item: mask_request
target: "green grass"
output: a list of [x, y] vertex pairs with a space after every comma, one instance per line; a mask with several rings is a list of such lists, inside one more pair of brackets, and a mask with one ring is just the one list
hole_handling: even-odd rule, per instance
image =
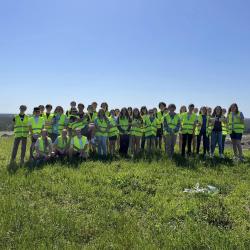
[[[214, 162], [203, 162], [197, 159], [192, 159], [186, 162], [178, 158], [171, 162], [164, 157], [155, 156], [152, 160], [147, 159], [135, 161], [122, 159], [110, 162], [102, 162], [95, 160], [74, 164], [68, 164], [56, 163], [32, 169], [25, 167], [7, 170], [8, 163], [12, 145], [12, 139], [1, 139], [0, 146], [0, 249], [106, 249], [250, 249], [250, 169], [249, 152], [247, 156], [247, 162], [243, 164], [234, 164], [229, 160]], [[216, 186], [220, 190], [218, 194], [189, 194], [183, 192], [184, 188], [194, 186], [198, 181], [202, 187], [208, 184]]]

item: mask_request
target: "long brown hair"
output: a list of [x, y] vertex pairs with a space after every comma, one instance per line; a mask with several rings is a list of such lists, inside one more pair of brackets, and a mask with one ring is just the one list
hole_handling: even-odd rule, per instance
[[238, 105], [236, 103], [232, 103], [234, 104], [231, 104], [228, 110], [228, 114], [230, 114], [232, 111], [232, 107], [235, 106], [236, 108], [236, 114], [240, 113], [239, 112]]

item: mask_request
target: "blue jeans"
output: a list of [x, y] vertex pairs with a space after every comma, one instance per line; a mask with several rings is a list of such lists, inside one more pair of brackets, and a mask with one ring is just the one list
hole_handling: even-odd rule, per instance
[[222, 132], [220, 132], [212, 131], [211, 138], [211, 153], [213, 154], [215, 150], [217, 144], [218, 142], [219, 150], [219, 154], [222, 154], [223, 151], [222, 146]]
[[100, 155], [102, 155], [106, 156], [107, 154], [107, 137], [105, 136], [96, 136], [98, 145], [98, 155], [102, 156]]

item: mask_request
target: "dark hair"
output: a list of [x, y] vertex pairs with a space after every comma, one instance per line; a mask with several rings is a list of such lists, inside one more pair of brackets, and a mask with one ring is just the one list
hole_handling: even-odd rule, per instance
[[228, 114], [230, 114], [232, 111], [232, 107], [235, 106], [236, 108], [236, 114], [240, 113], [239, 112], [238, 105], [236, 103], [232, 103], [234, 104], [231, 104], [228, 110]]
[[40, 108], [38, 107], [34, 107], [33, 113], [34, 112], [40, 111]]
[[176, 109], [176, 105], [174, 104], [169, 104], [168, 107], [168, 109], [172, 108]]
[[185, 105], [184, 105], [180, 107], [180, 113], [182, 113], [182, 109], [186, 108], [185, 109], [184, 113], [185, 112], [187, 111], [187, 109]]
[[107, 118], [105, 112], [103, 108], [100, 108], [97, 114], [97, 117], [100, 118], [100, 112], [103, 111], [103, 116], [105, 120]]
[[128, 120], [129, 119], [129, 115], [128, 110], [126, 107], [123, 107], [120, 112], [119, 117], [120, 118], [124, 118], [123, 112], [125, 109], [125, 116]]
[[162, 107], [162, 104], [165, 108], [167, 106], [165, 102], [160, 102], [158, 105], [159, 109], [161, 105]]
[[[137, 119], [142, 120], [142, 118], [140, 114], [140, 112], [138, 108], [134, 108], [132, 114], [132, 119]], [[138, 111], [138, 115], [135, 115], [135, 111]]]
[[194, 104], [190, 104], [189, 107], [190, 108], [194, 108], [196, 106]]
[[51, 104], [47, 104], [45, 107], [46, 109], [51, 108], [52, 110], [52, 105]]
[[207, 107], [206, 106], [202, 106], [200, 109], [199, 114], [201, 114], [201, 112], [204, 108], [205, 110], [205, 115], [207, 115]]
[[108, 110], [108, 104], [105, 102], [101, 103], [101, 106], [99, 107], [105, 106], [107, 112]]
[[145, 109], [146, 113], [145, 114], [149, 113], [148, 112], [147, 107], [146, 106], [142, 106], [140, 110], [141, 115], [145, 115], [143, 113], [143, 109]]
[[222, 110], [221, 106], [216, 106], [213, 111], [212, 116], [213, 117], [217, 116], [216, 115], [216, 110], [219, 109], [220, 109], [220, 116], [222, 116]]

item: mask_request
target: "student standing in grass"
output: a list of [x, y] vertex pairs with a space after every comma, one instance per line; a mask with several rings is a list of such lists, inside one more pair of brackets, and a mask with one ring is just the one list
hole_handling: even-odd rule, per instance
[[[208, 144], [208, 153], [212, 152], [211, 151], [211, 136], [212, 130], [212, 126], [209, 122], [207, 130]], [[207, 118], [210, 119], [212, 115], [212, 109], [211, 107], [207, 107]]]
[[154, 110], [152, 109], [149, 110], [149, 115], [145, 117], [144, 124], [145, 138], [146, 142], [147, 150], [149, 153], [153, 153], [152, 152], [155, 148], [155, 141], [157, 130], [157, 120], [154, 114]]
[[119, 131], [117, 125], [117, 119], [115, 115], [115, 110], [111, 109], [113, 110], [110, 110], [110, 117], [108, 118], [109, 120], [109, 128], [108, 132], [109, 146], [109, 154], [112, 156], [114, 156], [115, 152], [115, 148], [118, 137]]
[[119, 116], [117, 122], [118, 127], [119, 131], [120, 139], [120, 145], [119, 152], [122, 156], [126, 156], [128, 155], [129, 141], [129, 134], [131, 126], [130, 124], [131, 122], [128, 112], [127, 108], [123, 107], [125, 108], [122, 108]]
[[242, 150], [241, 142], [242, 136], [244, 132], [245, 126], [244, 121], [244, 117], [243, 113], [239, 111], [238, 106], [236, 103], [233, 103], [230, 107], [228, 111], [227, 123], [228, 123], [229, 132], [231, 139], [233, 147], [234, 155], [234, 159], [237, 160], [244, 161]]
[[[186, 106], [181, 106], [179, 116], [182, 121], [182, 118], [183, 114], [187, 112], [187, 110]], [[179, 134], [179, 152], [181, 152], [182, 146], [182, 134], [180, 129]]]
[[98, 148], [98, 156], [101, 157], [106, 157], [107, 155], [107, 144], [108, 132], [110, 124], [110, 123], [107, 117], [106, 117], [104, 109], [100, 109], [97, 117], [95, 120], [95, 134], [97, 142]]
[[[140, 110], [140, 114], [143, 120], [143, 124], [145, 120], [148, 115], [148, 111], [146, 106], [142, 106]], [[144, 149], [145, 147], [145, 132], [143, 127], [143, 132], [141, 140], [141, 149]]]
[[63, 108], [61, 106], [57, 106], [54, 112], [54, 115], [52, 121], [52, 136], [51, 138], [53, 143], [59, 135], [61, 135], [62, 130], [67, 127], [68, 123], [68, 119], [64, 112]]
[[13, 163], [15, 161], [18, 149], [18, 148], [21, 141], [21, 156], [20, 165], [23, 165], [26, 152], [27, 139], [29, 134], [29, 129], [28, 125], [29, 121], [29, 118], [25, 113], [27, 109], [28, 108], [24, 105], [21, 105], [19, 109], [20, 111], [20, 113], [13, 118], [14, 126], [14, 135], [15, 139], [14, 140], [11, 158], [11, 163]]
[[[225, 144], [226, 138], [228, 134], [228, 129], [227, 118], [226, 120], [222, 122], [222, 154], [224, 154]], [[227, 112], [225, 108], [223, 108], [222, 111], [222, 115], [225, 119], [226, 118], [226, 114]]]
[[159, 107], [159, 111], [157, 111], [156, 116], [157, 121], [157, 125], [156, 142], [156, 148], [162, 149], [161, 148], [162, 144], [163, 130], [164, 111], [166, 107], [166, 103], [164, 102], [160, 102], [158, 106]]
[[222, 122], [225, 122], [226, 120], [224, 116], [223, 118], [222, 112], [222, 108], [219, 106], [217, 106], [214, 110], [212, 115], [210, 119], [209, 118], [209, 123], [210, 123], [212, 127], [211, 142], [211, 157], [214, 157], [214, 153], [217, 143], [218, 143], [219, 148], [219, 152], [220, 158], [224, 158], [222, 151]]
[[138, 108], [135, 108], [132, 113], [131, 130], [131, 149], [133, 156], [137, 156], [140, 151], [141, 142], [141, 138], [143, 133], [143, 120], [140, 114], [140, 112]]
[[37, 140], [41, 134], [42, 128], [43, 130], [45, 125], [44, 118], [40, 116], [40, 109], [39, 107], [35, 107], [33, 111], [33, 115], [34, 114], [29, 120], [29, 129], [31, 137], [30, 155], [30, 159], [34, 159], [33, 152], [35, 148], [35, 144]]
[[66, 116], [69, 117], [71, 113], [72, 108], [73, 109], [76, 109], [77, 108], [76, 105], [77, 105], [75, 101], [71, 101], [70, 105], [70, 109], [66, 111]]
[[205, 157], [209, 152], [209, 143], [207, 135], [208, 123], [209, 120], [207, 114], [207, 109], [204, 105], [200, 110], [200, 113], [198, 117], [198, 121], [196, 125], [195, 131], [197, 139], [196, 154], [199, 155], [201, 142], [201, 139], [203, 139], [203, 156]]
[[188, 112], [184, 113], [182, 116], [181, 124], [182, 142], [182, 156], [185, 157], [186, 153], [186, 145], [188, 148], [187, 155], [189, 156], [191, 155], [191, 151], [193, 135], [197, 119], [196, 114], [193, 113], [194, 108], [194, 104], [190, 104], [188, 108]]
[[52, 109], [53, 108], [51, 104], [47, 104], [45, 107], [46, 111], [47, 112], [43, 113], [43, 117], [45, 122], [45, 129], [47, 129], [50, 139], [52, 136], [52, 122], [54, 115], [55, 114], [51, 113]]
[[55, 156], [60, 157], [60, 158], [68, 156], [70, 143], [70, 137], [68, 136], [67, 129], [63, 129], [61, 135], [59, 135], [53, 144], [53, 147]]
[[39, 161], [45, 162], [51, 159], [53, 155], [53, 151], [52, 142], [51, 138], [48, 135], [48, 133], [46, 129], [42, 129], [41, 134], [41, 136], [36, 140], [35, 147], [36, 153], [35, 160], [41, 162]]
[[[196, 152], [197, 138], [196, 133], [195, 135], [195, 131], [194, 129], [192, 144], [192, 151], [194, 155]], [[195, 114], [197, 119], [195, 120], [199, 121], [198, 120], [199, 113], [198, 115], [199, 111], [199, 110], [196, 106], [194, 109], [194, 114]]]
[[71, 139], [69, 153], [69, 157], [72, 158], [73, 156], [81, 159], [85, 159], [86, 160], [88, 155], [87, 154], [87, 148], [88, 142], [87, 137], [83, 136], [81, 133], [81, 129], [79, 128], [78, 127], [75, 131], [75, 136], [72, 138]]
[[174, 150], [178, 133], [180, 128], [181, 122], [179, 115], [175, 113], [176, 107], [174, 104], [170, 104], [168, 107], [169, 113], [165, 116], [164, 117], [163, 125], [165, 138], [165, 142], [166, 148], [165, 148], [167, 155], [171, 160], [174, 154]]
[[101, 103], [101, 107], [104, 111], [105, 112], [105, 116], [108, 117], [110, 116], [110, 113], [108, 109], [108, 104], [106, 102], [102, 102], [104, 103]]

